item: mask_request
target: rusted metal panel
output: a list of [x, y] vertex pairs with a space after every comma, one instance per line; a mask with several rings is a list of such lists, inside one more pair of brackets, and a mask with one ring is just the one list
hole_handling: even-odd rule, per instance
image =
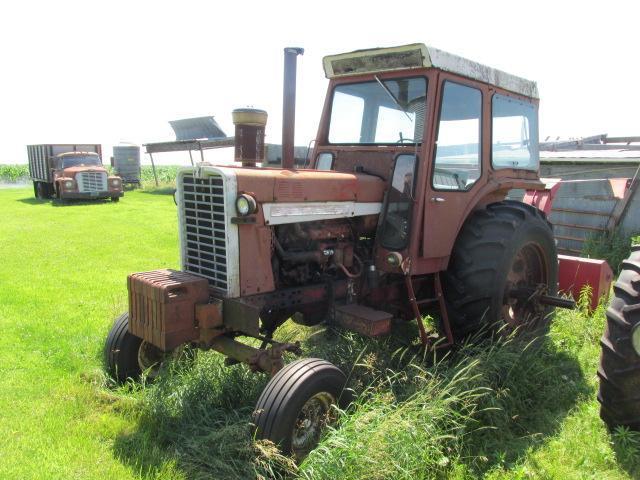
[[139, 337], [165, 351], [171, 350], [184, 343], [197, 340], [200, 334], [197, 327], [195, 305], [199, 303], [207, 303], [209, 296], [209, 288], [207, 280], [201, 277], [184, 272], [167, 269], [135, 273], [128, 276], [129, 304], [129, 329], [132, 334]]
[[563, 181], [554, 201], [550, 219], [554, 227], [554, 232], [558, 241], [558, 249], [566, 251], [580, 251], [589, 237], [600, 232], [606, 232], [609, 219], [623, 192], [628, 179], [589, 179], [587, 180], [569, 180]]
[[563, 293], [572, 295], [574, 299], [578, 299], [582, 290], [586, 285], [590, 285], [592, 289], [591, 309], [595, 309], [600, 301], [608, 296], [613, 278], [613, 273], [608, 263], [604, 260], [582, 258], [573, 256], [562, 255], [558, 255], [559, 267], [558, 277], [559, 281], [559, 290]]
[[534, 206], [546, 214], [550, 214], [555, 197], [560, 187], [559, 179], [552, 179], [554, 180], [544, 179], [546, 188], [545, 190], [527, 190], [524, 195], [523, 202]]
[[[607, 232], [612, 230], [611, 226], [621, 224], [622, 228], [630, 232], [640, 231], [640, 215], [636, 212], [640, 206], [640, 199], [636, 199], [629, 187], [631, 182], [629, 178], [607, 178], [607, 173], [602, 169], [595, 172], [587, 172], [592, 175], [597, 172], [599, 178], [569, 179], [563, 180], [558, 183], [559, 188], [553, 199], [552, 207], [549, 218], [554, 227], [554, 231], [560, 251], [579, 253], [590, 236]], [[509, 197], [515, 199], [522, 198], [522, 192], [510, 192]], [[554, 169], [549, 172], [556, 175], [574, 176]], [[625, 216], [620, 214], [623, 210], [621, 206], [621, 201], [626, 201], [627, 205]], [[576, 164], [577, 170], [581, 167]], [[578, 177], [581, 172], [576, 172]]]
[[380, 202], [383, 196], [385, 186], [383, 181], [375, 176], [363, 174], [304, 170], [286, 170], [269, 168], [251, 169], [232, 168], [237, 178], [238, 184], [238, 191], [253, 193], [258, 203], [271, 202], [311, 202], [334, 201]]
[[354, 331], [363, 335], [373, 337], [388, 334], [391, 327], [392, 314], [382, 311], [373, 309], [362, 305], [354, 304], [349, 304], [335, 307], [335, 318], [338, 323], [345, 328]]

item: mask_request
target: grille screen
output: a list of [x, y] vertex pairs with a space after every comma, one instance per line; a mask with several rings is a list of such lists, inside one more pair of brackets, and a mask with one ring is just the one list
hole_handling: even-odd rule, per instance
[[208, 279], [210, 286], [227, 293], [228, 289], [227, 268], [227, 246], [225, 226], [224, 182], [222, 177], [218, 175], [201, 178], [183, 175], [182, 202], [183, 214], [186, 230], [184, 234], [185, 243], [183, 247], [184, 253], [185, 270], [202, 276]]
[[83, 193], [90, 192], [103, 192], [107, 190], [107, 177], [106, 173], [100, 172], [80, 172], [76, 177], [78, 185], [78, 190]]

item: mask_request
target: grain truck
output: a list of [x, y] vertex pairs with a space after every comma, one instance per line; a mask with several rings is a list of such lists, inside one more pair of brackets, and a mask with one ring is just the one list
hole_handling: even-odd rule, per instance
[[121, 177], [110, 175], [102, 164], [101, 155], [101, 144], [43, 144], [27, 146], [30, 173], [34, 186], [34, 194], [36, 198], [44, 199], [55, 198], [60, 200], [75, 199], [104, 199], [109, 198], [116, 203], [123, 195], [123, 189]]

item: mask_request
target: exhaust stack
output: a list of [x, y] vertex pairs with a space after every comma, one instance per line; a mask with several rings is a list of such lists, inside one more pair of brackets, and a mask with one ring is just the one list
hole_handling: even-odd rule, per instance
[[297, 60], [297, 55], [303, 55], [305, 49], [294, 47], [286, 47], [284, 50], [284, 74], [283, 97], [283, 120], [282, 143], [282, 168], [286, 169], [290, 169], [294, 168], [294, 147], [295, 125], [296, 78]]

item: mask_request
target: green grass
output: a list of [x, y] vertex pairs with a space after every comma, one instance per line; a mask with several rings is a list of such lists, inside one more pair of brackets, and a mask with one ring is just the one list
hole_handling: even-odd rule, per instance
[[299, 468], [276, 454], [270, 445], [251, 441], [249, 416], [266, 378], [249, 373], [243, 366], [224, 367], [219, 354], [188, 351], [164, 370], [156, 383], [115, 387], [102, 375], [101, 350], [112, 319], [126, 308], [126, 275], [133, 271], [178, 266], [176, 214], [171, 196], [148, 190], [127, 192], [120, 203], [103, 202], [63, 205], [33, 200], [30, 188], [0, 190], [0, 478], [109, 478], [178, 479], [282, 477], [323, 479], [442, 478], [639, 478], [640, 435], [625, 431], [609, 434], [598, 418], [596, 371], [603, 320], [602, 309], [590, 317], [582, 311], [559, 313], [548, 337], [537, 341], [522, 338], [470, 343], [441, 358], [422, 358], [414, 348], [416, 332], [412, 325], [399, 326], [392, 337], [373, 341], [349, 333], [288, 325], [280, 333], [281, 338], [303, 338], [306, 353], [331, 360], [350, 374], [350, 384], [359, 395], [356, 404], [342, 416], [340, 423]]
[[629, 256], [631, 251], [631, 245], [640, 243], [640, 236], [639, 232], [632, 232], [626, 231], [621, 228], [617, 228], [611, 232], [599, 232], [588, 237], [584, 244], [582, 251], [581, 256], [590, 258], [605, 259], [609, 264], [616, 274], [619, 273], [621, 262]]

